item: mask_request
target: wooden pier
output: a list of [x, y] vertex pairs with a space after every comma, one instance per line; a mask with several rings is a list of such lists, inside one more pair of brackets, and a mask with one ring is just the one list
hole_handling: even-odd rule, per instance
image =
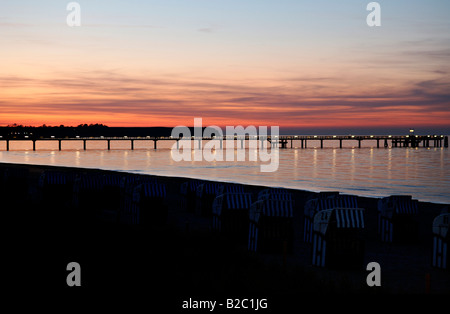
[[300, 148], [308, 148], [308, 141], [320, 141], [320, 148], [324, 148], [324, 141], [339, 141], [339, 148], [343, 148], [343, 141], [356, 141], [361, 149], [363, 141], [376, 141], [376, 148], [399, 147], [427, 147], [448, 147], [448, 136], [440, 135], [361, 135], [295, 135], [265, 136], [245, 136], [200, 137], [181, 138], [167, 137], [126, 137], [86, 137], [64, 138], [33, 138], [23, 137], [19, 138], [11, 137], [4, 137], [0, 136], [0, 142], [6, 142], [6, 151], [10, 151], [10, 141], [32, 142], [34, 152], [36, 149], [36, 142], [41, 141], [47, 141], [58, 142], [58, 149], [62, 151], [62, 143], [69, 141], [77, 141], [83, 143], [83, 150], [87, 150], [87, 141], [101, 141], [106, 142], [108, 150], [111, 150], [111, 141], [130, 141], [130, 149], [134, 150], [135, 141], [153, 141], [153, 149], [157, 149], [157, 141], [176, 141], [178, 146], [179, 140], [186, 140], [197, 141], [199, 145], [192, 145], [193, 148], [201, 148], [202, 141], [219, 140], [221, 149], [223, 146], [223, 141], [229, 140], [240, 141], [240, 146], [235, 145], [235, 147], [245, 148], [245, 141], [254, 140], [259, 141], [262, 148], [265, 141], [269, 142], [271, 147], [288, 148], [294, 148], [294, 141], [300, 142]]

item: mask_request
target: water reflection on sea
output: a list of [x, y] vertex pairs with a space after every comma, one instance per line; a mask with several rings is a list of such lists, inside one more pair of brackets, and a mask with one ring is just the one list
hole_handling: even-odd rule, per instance
[[[320, 149], [320, 142], [310, 141], [307, 148], [280, 149], [279, 171], [264, 173], [260, 172], [260, 162], [249, 161], [248, 154], [256, 154], [256, 151], [246, 149], [246, 161], [238, 162], [174, 161], [171, 157], [171, 142], [158, 142], [158, 150], [153, 150], [153, 141], [135, 141], [135, 150], [130, 150], [130, 141], [112, 142], [112, 150], [108, 151], [104, 142], [88, 142], [88, 148], [84, 152], [82, 142], [73, 142], [65, 141], [63, 145], [63, 151], [58, 151], [58, 142], [38, 142], [36, 151], [33, 151], [31, 142], [11, 142], [10, 151], [6, 153], [4, 142], [0, 142], [0, 161], [4, 162], [94, 168], [161, 175], [187, 177], [270, 186], [293, 188], [314, 191], [336, 190], [346, 193], [364, 196], [385, 196], [395, 194], [409, 194], [420, 200], [450, 204], [450, 172], [449, 168], [450, 154], [447, 148], [377, 148], [369, 141], [361, 148], [357, 148], [357, 143], [348, 143], [341, 149], [331, 142], [324, 149]], [[294, 141], [294, 147], [300, 145]]]

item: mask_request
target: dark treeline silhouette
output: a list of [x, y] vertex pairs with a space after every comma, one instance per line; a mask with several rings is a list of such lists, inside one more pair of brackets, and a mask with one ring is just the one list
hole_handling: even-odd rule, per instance
[[151, 137], [167, 136], [171, 135], [172, 128], [160, 127], [111, 127], [101, 124], [81, 124], [77, 126], [66, 126], [62, 125], [58, 126], [51, 126], [43, 125], [38, 127], [15, 124], [12, 124], [5, 127], [0, 127], [0, 135], [4, 138], [18, 139], [23, 138], [48, 138], [53, 136], [56, 138], [73, 138], [78, 136], [83, 137], [98, 137], [102, 136], [107, 137], [121, 137], [125, 136], [132, 137], [138, 137], [153, 136]]

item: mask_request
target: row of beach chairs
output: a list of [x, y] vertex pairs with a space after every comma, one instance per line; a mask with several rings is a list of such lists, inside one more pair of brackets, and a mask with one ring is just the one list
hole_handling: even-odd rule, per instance
[[[44, 208], [55, 213], [63, 207], [74, 208], [73, 212], [81, 213], [83, 219], [108, 223], [118, 223], [136, 225], [164, 225], [167, 220], [167, 187], [154, 177], [125, 174], [106, 174], [99, 172], [87, 172], [83, 173], [57, 170], [47, 170], [41, 173], [29, 171], [26, 167], [1, 167], [0, 172], [0, 193], [13, 200], [33, 199], [45, 205]], [[290, 192], [284, 189], [264, 189], [256, 195], [246, 192], [243, 185], [224, 184], [199, 180], [191, 180], [181, 185], [182, 205], [186, 211], [211, 218], [213, 231], [245, 243], [250, 251], [263, 252], [292, 252], [294, 239], [294, 201]], [[304, 206], [304, 226], [303, 241], [311, 244], [311, 260], [313, 265], [321, 267], [346, 267], [356, 268], [363, 263], [365, 245], [362, 233], [365, 228], [365, 211], [358, 206], [357, 198], [333, 192], [324, 192], [307, 201]], [[418, 201], [408, 196], [395, 195], [378, 200], [378, 234], [381, 241], [388, 243], [402, 243], [416, 241], [418, 237]], [[449, 269], [448, 256], [450, 213], [442, 213], [433, 220], [433, 248], [432, 265], [437, 268]]]
[[[279, 252], [282, 247], [289, 252], [293, 251], [293, 229], [294, 205], [292, 196], [286, 189], [264, 189], [256, 197], [242, 190], [241, 186], [230, 186], [193, 180], [183, 184], [182, 189], [187, 210], [206, 216], [212, 216], [212, 229], [230, 238], [247, 239], [248, 249], [252, 251], [267, 252]], [[322, 192], [304, 204], [304, 226], [303, 241], [311, 244], [311, 260], [313, 265], [321, 267], [346, 268], [359, 268], [363, 265], [365, 248], [364, 233], [365, 227], [365, 210], [359, 207], [357, 196], [341, 195], [337, 192]], [[387, 243], [415, 243], [418, 239], [418, 201], [409, 196], [394, 195], [379, 200], [378, 209], [378, 234], [380, 241]], [[433, 227], [433, 267], [448, 269], [447, 249], [449, 241], [449, 213], [436, 217]]]
[[39, 201], [47, 208], [51, 209], [72, 208], [72, 212], [79, 216], [83, 221], [90, 221], [114, 224], [118, 223], [134, 225], [164, 225], [167, 219], [166, 185], [157, 181], [155, 177], [139, 176], [128, 174], [105, 174], [98, 172], [77, 173], [69, 171], [44, 171], [38, 179], [38, 186], [39, 194], [43, 198]]

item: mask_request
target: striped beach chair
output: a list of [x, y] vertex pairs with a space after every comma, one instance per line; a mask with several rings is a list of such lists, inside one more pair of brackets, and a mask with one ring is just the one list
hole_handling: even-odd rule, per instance
[[336, 208], [358, 208], [358, 204], [356, 196], [346, 195], [339, 195], [338, 192], [325, 192], [324, 194], [320, 193], [317, 198], [311, 199], [306, 202], [304, 208], [304, 242], [311, 243], [312, 241], [314, 218], [316, 214], [321, 211]]
[[205, 182], [197, 187], [196, 192], [196, 211], [195, 209], [196, 214], [200, 215], [204, 217], [211, 217], [212, 213], [212, 205], [221, 188], [222, 183], [212, 182]]
[[264, 189], [259, 192], [258, 195], [258, 200], [272, 199], [279, 200], [291, 201], [293, 200], [292, 195], [292, 193], [286, 189], [278, 188], [267, 188], [269, 189]]
[[449, 230], [450, 226], [450, 213], [445, 213], [436, 217], [433, 222], [433, 247], [432, 266], [439, 269], [444, 269], [449, 270], [450, 268], [449, 266], [448, 251], [450, 240], [450, 234]]
[[78, 209], [78, 213], [83, 221], [90, 222], [98, 221], [101, 217], [103, 206], [102, 202], [103, 200], [102, 190], [104, 185], [104, 181], [101, 173], [91, 172], [86, 173], [80, 173], [75, 180], [73, 190], [73, 205]]
[[60, 208], [64, 206], [72, 206], [73, 189], [76, 178], [76, 174], [70, 171], [46, 170], [40, 176], [38, 185], [42, 195], [42, 200], [45, 206], [55, 206]]
[[418, 201], [412, 199], [412, 197], [408, 195], [395, 195], [383, 198], [378, 201], [378, 229], [382, 242], [412, 243], [418, 241], [418, 223], [417, 219], [418, 213]]
[[165, 203], [167, 193], [165, 184], [157, 183], [144, 183], [138, 185], [134, 188], [131, 208], [129, 222], [132, 224], [136, 224], [144, 226], [159, 226], [167, 223], [168, 209]]
[[213, 230], [228, 237], [238, 239], [246, 240], [248, 233], [249, 219], [249, 212], [252, 202], [252, 197], [251, 193], [226, 193], [216, 197], [213, 203], [213, 207], [212, 216], [213, 214], [212, 224]]
[[181, 184], [180, 188], [181, 200], [181, 205], [182, 209], [190, 213], [191, 213], [195, 212], [196, 202], [196, 191], [199, 185], [203, 184], [205, 182], [202, 180], [198, 180], [192, 179], [194, 180], [187, 181]]
[[121, 197], [119, 215], [118, 221], [122, 224], [131, 224], [131, 220], [133, 209], [133, 194], [134, 188], [139, 184], [140, 180], [139, 175], [123, 175], [121, 182]]
[[118, 223], [122, 200], [124, 195], [123, 178], [122, 174], [107, 173], [101, 176], [100, 179], [102, 181], [101, 185], [101, 189], [98, 196], [101, 200], [101, 214], [100, 218], [102, 222], [111, 223]]
[[236, 184], [223, 184], [219, 186], [217, 193], [217, 195], [220, 195], [228, 193], [234, 194], [241, 193], [245, 193], [245, 189], [244, 185]]
[[312, 265], [320, 267], [328, 267], [338, 269], [359, 269], [363, 266], [364, 258], [364, 241], [361, 235], [361, 230], [365, 228], [364, 217], [364, 209], [356, 208], [336, 208], [319, 211], [315, 216], [314, 219], [312, 250]]
[[251, 206], [249, 214], [249, 230], [248, 247], [249, 251], [279, 253], [283, 251], [283, 247], [286, 246], [287, 252], [292, 252], [293, 244], [293, 205], [291, 201], [271, 199], [255, 201]]

